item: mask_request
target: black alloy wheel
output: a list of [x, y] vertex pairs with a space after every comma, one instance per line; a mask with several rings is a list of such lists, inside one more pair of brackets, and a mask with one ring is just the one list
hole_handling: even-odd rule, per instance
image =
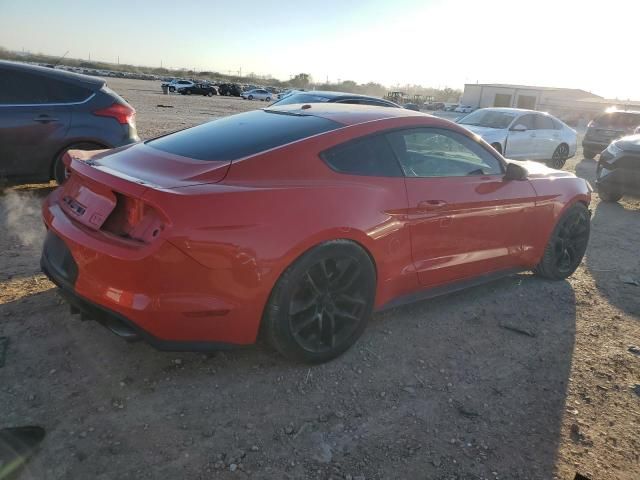
[[349, 348], [362, 333], [372, 312], [375, 295], [375, 270], [369, 257], [357, 244], [344, 240], [335, 240], [316, 247], [305, 254], [286, 271], [278, 282], [272, 294], [265, 318], [266, 326], [270, 341], [275, 348], [287, 357], [312, 363], [320, 363], [336, 357]]
[[561, 143], [555, 150], [549, 163], [549, 167], [557, 169], [562, 169], [566, 162], [568, 158], [569, 154], [569, 147], [566, 143]]
[[543, 258], [534, 271], [539, 275], [551, 279], [558, 280], [567, 278], [578, 268], [586, 251], [590, 234], [590, 212], [584, 204], [578, 203], [571, 207], [559, 220], [546, 247]]

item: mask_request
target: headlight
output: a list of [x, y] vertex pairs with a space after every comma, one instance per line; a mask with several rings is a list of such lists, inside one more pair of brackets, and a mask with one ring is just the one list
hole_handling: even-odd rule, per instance
[[613, 142], [606, 148], [607, 152], [614, 156], [616, 156], [624, 151], [623, 150], [623, 149], [618, 146], [617, 142]]

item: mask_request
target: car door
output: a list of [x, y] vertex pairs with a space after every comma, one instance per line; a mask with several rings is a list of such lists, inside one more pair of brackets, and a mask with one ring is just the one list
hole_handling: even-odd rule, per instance
[[504, 179], [504, 166], [497, 157], [475, 141], [459, 133], [444, 129], [421, 128], [392, 132], [387, 135], [404, 171], [409, 205], [407, 219], [410, 225], [413, 261], [421, 284], [430, 287], [479, 276], [492, 272], [517, 268], [524, 264], [524, 255], [527, 250], [527, 239], [532, 238], [531, 223], [526, 221], [527, 213], [535, 208], [536, 193], [528, 181], [508, 181]]
[[504, 156], [508, 158], [524, 160], [531, 159], [534, 153], [535, 125], [535, 116], [532, 114], [525, 114], [515, 119], [509, 128]]
[[534, 150], [532, 159], [541, 160], [546, 160], [551, 159], [556, 148], [561, 142], [559, 131], [555, 129], [553, 121], [550, 117], [540, 114], [535, 114], [535, 125]]
[[50, 169], [55, 156], [64, 145], [64, 139], [70, 123], [72, 106], [62, 100], [58, 94], [60, 82], [33, 73], [12, 69], [0, 70], [0, 176], [7, 176], [49, 178]]

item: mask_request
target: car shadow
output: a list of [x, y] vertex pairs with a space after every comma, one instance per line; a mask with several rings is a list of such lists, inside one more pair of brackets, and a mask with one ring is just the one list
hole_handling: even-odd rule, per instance
[[[63, 471], [72, 478], [90, 478], [99, 472], [106, 477], [127, 477], [135, 471], [159, 472], [168, 477], [196, 476], [210, 466], [208, 458], [217, 453], [229, 464], [235, 449], [243, 449], [242, 468], [263, 474], [259, 478], [329, 477], [335, 466], [373, 478], [493, 478], [498, 471], [501, 478], [553, 478], [575, 338], [575, 295], [569, 282], [546, 282], [525, 273], [453, 294], [376, 314], [358, 344], [335, 361], [315, 367], [288, 362], [264, 346], [208, 354], [159, 352], [142, 343], [126, 343], [96, 323], [79, 321], [52, 290], [0, 305], [1, 333], [12, 340], [1, 375], [11, 381], [17, 402], [0, 402], [0, 418], [35, 419], [50, 432], [40, 454], [31, 466], [32, 472]], [[88, 460], [67, 462], [70, 455]], [[271, 470], [263, 471], [265, 457]], [[257, 444], [260, 454], [248, 449]]]
[[613, 203], [600, 202], [594, 210], [591, 225], [591, 236], [589, 245], [586, 255], [586, 265], [595, 282], [596, 287], [608, 300], [611, 304], [623, 311], [640, 317], [640, 257], [638, 253], [638, 231], [640, 231], [640, 202], [631, 200], [627, 201], [623, 199], [621, 202]]

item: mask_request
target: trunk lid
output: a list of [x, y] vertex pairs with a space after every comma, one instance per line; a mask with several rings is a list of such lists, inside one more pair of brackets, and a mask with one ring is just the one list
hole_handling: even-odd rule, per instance
[[153, 148], [143, 143], [138, 143], [111, 150], [104, 150], [88, 152], [70, 151], [70, 158], [80, 161], [96, 170], [137, 184], [155, 188], [170, 189], [206, 183], [216, 183], [223, 180], [232, 161], [204, 161], [191, 159]]

